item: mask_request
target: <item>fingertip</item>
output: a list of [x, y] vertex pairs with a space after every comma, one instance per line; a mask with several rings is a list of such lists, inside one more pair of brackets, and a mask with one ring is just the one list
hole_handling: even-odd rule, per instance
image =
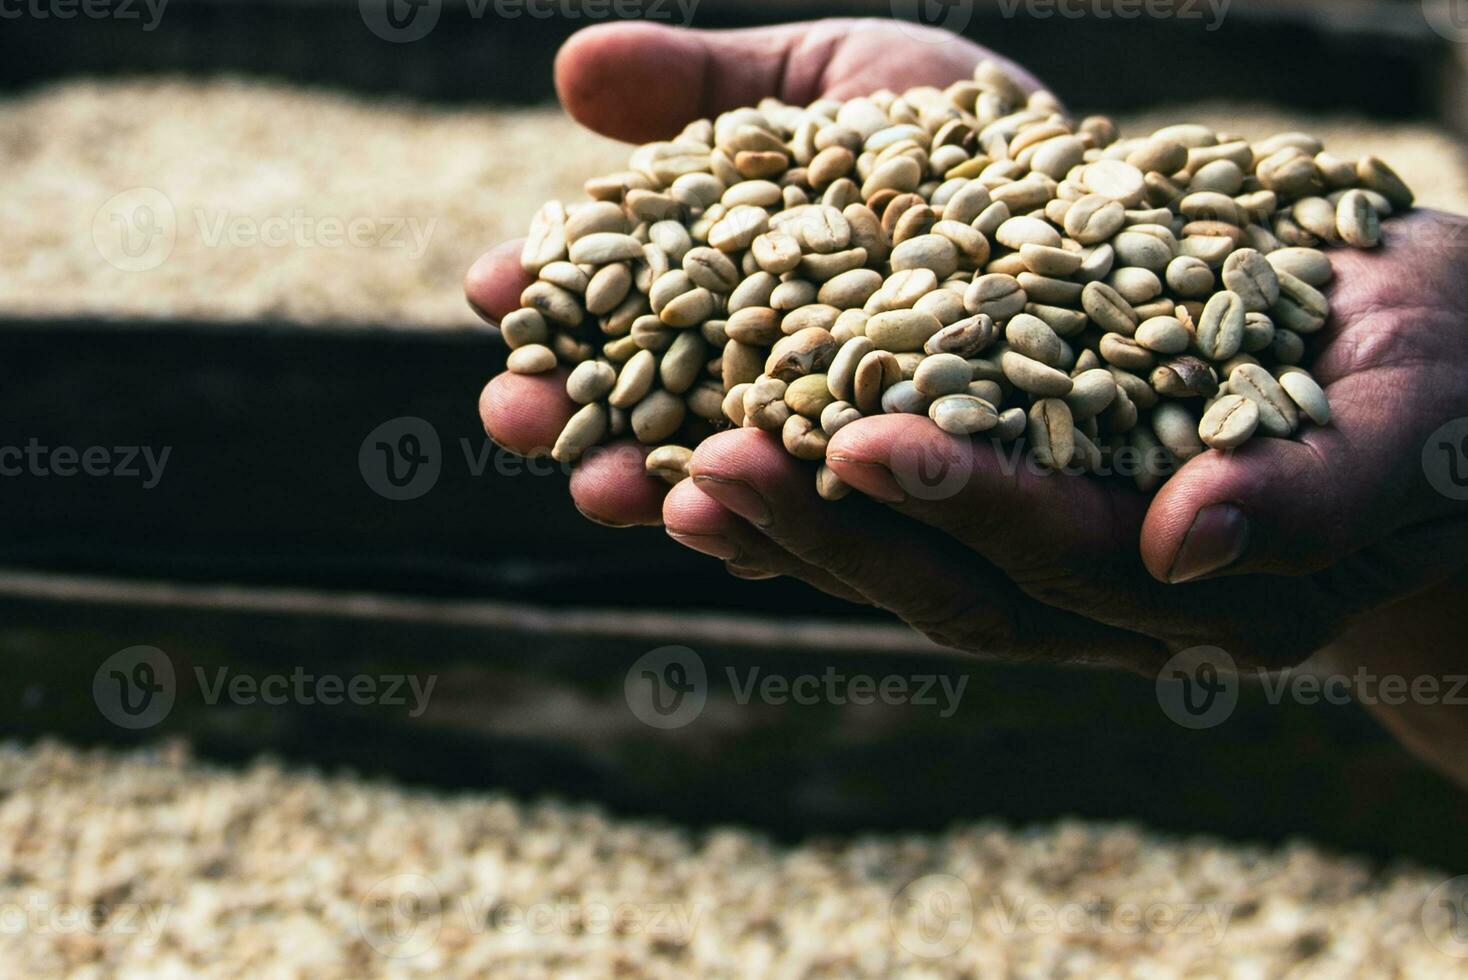
[[560, 369], [543, 375], [522, 375], [506, 372], [493, 377], [482, 390], [479, 401], [479, 410], [486, 433], [497, 444], [524, 456], [543, 456], [548, 454], [566, 423], [578, 407], [565, 392], [566, 369]]
[[706, 47], [698, 35], [672, 27], [641, 22], [620, 22], [591, 26], [571, 36], [560, 49], [555, 60], [555, 83], [561, 102], [576, 121], [603, 135], [634, 143], [668, 138], [698, 114], [704, 85]]
[[671, 488], [664, 500], [662, 512], [663, 522], [670, 534], [689, 536], [713, 536], [726, 534], [737, 517], [721, 504], [705, 493], [690, 479], [685, 479]]
[[667, 482], [646, 473], [644, 462], [649, 448], [628, 439], [593, 448], [585, 454], [571, 474], [570, 491], [578, 509], [592, 520], [616, 526], [661, 524], [664, 499], [669, 489]]
[[476, 260], [465, 275], [464, 288], [466, 298], [471, 308], [486, 321], [497, 325], [499, 320], [520, 306], [519, 296], [531, 282], [531, 278], [521, 267], [519, 257], [521, 241], [513, 241], [500, 244]]

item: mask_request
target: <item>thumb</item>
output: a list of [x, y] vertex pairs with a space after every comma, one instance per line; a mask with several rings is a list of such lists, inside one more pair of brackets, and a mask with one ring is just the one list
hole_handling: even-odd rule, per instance
[[740, 106], [752, 106], [768, 96], [799, 106], [822, 96], [847, 98], [885, 88], [900, 90], [917, 85], [943, 86], [968, 76], [985, 56], [1000, 62], [1028, 91], [1040, 87], [1032, 76], [984, 48], [944, 30], [882, 19], [838, 19], [739, 30], [698, 30], [635, 22], [597, 25], [572, 35], [557, 55], [555, 70], [557, 91], [568, 112], [582, 124], [605, 135], [633, 143], [670, 138], [689, 122]]
[[[1142, 557], [1152, 576], [1171, 584], [1215, 576], [1251, 573], [1300, 575], [1318, 572], [1371, 545], [1395, 543], [1394, 551], [1424, 572], [1446, 560], [1458, 536], [1430, 523], [1444, 517], [1446, 501], [1424, 481], [1417, 453], [1402, 448], [1417, 444], [1400, 433], [1354, 426], [1349, 418], [1291, 439], [1256, 438], [1233, 452], [1208, 451], [1190, 461], [1162, 486], [1150, 506], [1142, 528]], [[1377, 572], [1392, 579], [1383, 563]]]

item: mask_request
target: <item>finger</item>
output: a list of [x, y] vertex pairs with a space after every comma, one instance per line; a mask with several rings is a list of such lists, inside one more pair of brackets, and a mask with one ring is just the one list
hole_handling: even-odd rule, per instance
[[[1209, 451], [1189, 461], [1158, 490], [1142, 527], [1142, 556], [1151, 574], [1161, 581], [1176, 583], [1223, 575], [1254, 573], [1301, 575], [1319, 571], [1409, 525], [1438, 517], [1445, 501], [1432, 493], [1422, 474], [1417, 448], [1426, 442], [1428, 432], [1416, 432], [1417, 410], [1390, 408], [1380, 372], [1340, 379], [1325, 389], [1335, 412], [1330, 425], [1310, 428], [1289, 439], [1256, 438], [1230, 453]], [[1388, 431], [1379, 424], [1382, 417], [1402, 418], [1405, 431]], [[1422, 573], [1430, 575], [1442, 556], [1423, 555]]]
[[1158, 637], [1176, 637], [1180, 622], [1203, 628], [1215, 620], [1192, 609], [1194, 595], [1180, 595], [1150, 578], [1140, 560], [1137, 543], [1148, 501], [1133, 489], [1084, 474], [1059, 473], [1041, 469], [1019, 443], [1000, 447], [990, 440], [955, 437], [942, 432], [926, 418], [909, 415], [887, 415], [862, 419], [842, 428], [831, 441], [826, 462], [852, 488], [958, 541], [997, 566], [1022, 591], [1037, 600], [1119, 628]]
[[943, 645], [1011, 657], [1043, 657], [1062, 660], [1119, 659], [1152, 652], [1152, 642], [1044, 605], [1026, 596], [990, 565], [945, 536], [885, 511], [880, 505], [855, 497], [832, 503], [817, 497], [810, 467], [793, 460], [768, 433], [745, 429], [719, 433], [699, 445], [689, 468], [696, 485], [801, 560], [824, 569]]
[[[792, 104], [805, 104], [821, 96], [850, 97], [885, 87], [900, 90], [921, 84], [942, 86], [969, 75], [979, 60], [992, 52], [948, 32], [880, 19], [831, 19], [807, 23], [739, 30], [692, 30], [638, 22], [596, 25], [572, 36], [557, 54], [555, 75], [561, 101], [576, 120], [605, 135], [635, 143], [671, 137], [690, 121], [773, 96]], [[1038, 82], [1012, 64], [998, 57], [1027, 88], [1037, 88]]]
[[669, 536], [679, 543], [696, 551], [724, 560], [736, 575], [740, 569], [753, 569], [767, 576], [786, 576], [799, 579], [830, 595], [855, 603], [869, 604], [864, 596], [827, 572], [800, 560], [776, 544], [746, 521], [703, 492], [692, 480], [684, 480], [672, 488], [663, 503], [663, 519]]
[[483, 255], [472, 265], [465, 278], [464, 285], [466, 298], [471, 308], [482, 318], [495, 325], [507, 314], [520, 307], [520, 295], [533, 279], [520, 266], [521, 240], [502, 243]]
[[479, 402], [480, 416], [486, 432], [494, 442], [521, 455], [530, 456], [547, 456], [566, 423], [579, 407], [566, 393], [567, 369], [560, 369], [540, 375], [523, 375], [506, 372], [493, 377], [482, 391]]
[[577, 508], [586, 516], [596, 522], [613, 526], [656, 525], [661, 524], [663, 501], [670, 487], [665, 481], [646, 472], [643, 461], [651, 448], [629, 440], [622, 440], [590, 449], [577, 463], [570, 480], [570, 491]]
[[845, 483], [902, 514], [938, 529], [984, 555], [1022, 585], [1030, 576], [1049, 575], [1058, 567], [1110, 565], [1124, 554], [1135, 565], [1135, 540], [1146, 506], [1141, 495], [1088, 477], [1041, 470], [1019, 444], [999, 447], [989, 440], [948, 435], [922, 416], [894, 414], [864, 418], [842, 428], [831, 440], [826, 463]]

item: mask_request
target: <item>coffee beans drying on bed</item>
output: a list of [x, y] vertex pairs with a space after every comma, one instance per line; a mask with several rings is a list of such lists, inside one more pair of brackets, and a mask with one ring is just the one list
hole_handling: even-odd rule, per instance
[[[512, 372], [543, 373], [568, 365], [567, 394], [581, 406], [553, 447], [552, 456], [569, 463], [601, 441], [626, 435], [657, 448], [647, 456], [647, 470], [674, 483], [685, 475], [691, 447], [722, 427], [767, 429], [797, 458], [819, 463], [834, 432], [865, 415], [923, 413], [945, 432], [1012, 442], [1023, 439], [1043, 467], [1100, 471], [1119, 450], [1164, 451], [1173, 462], [1330, 422], [1327, 397], [1303, 367], [1309, 336], [1325, 326], [1331, 266], [1319, 246], [1378, 247], [1381, 217], [1412, 205], [1412, 193], [1386, 164], [1373, 157], [1343, 162], [1302, 132], [1255, 141], [1188, 123], [1125, 139], [1104, 116], [1072, 122], [1049, 92], [1027, 93], [994, 63], [983, 62], [970, 81], [798, 107], [771, 100], [690, 124], [674, 139], [638, 147], [623, 172], [589, 180], [587, 204], [548, 203], [535, 215], [520, 261], [535, 280], [502, 326]], [[847, 492], [829, 468], [819, 467], [817, 487], [829, 499]], [[1151, 470], [1135, 477], [1142, 490], [1154, 489], [1161, 478]]]

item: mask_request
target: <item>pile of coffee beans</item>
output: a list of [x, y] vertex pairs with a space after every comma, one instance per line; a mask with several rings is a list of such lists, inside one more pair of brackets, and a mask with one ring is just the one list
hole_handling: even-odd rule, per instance
[[[567, 392], [580, 407], [551, 451], [568, 463], [599, 442], [628, 434], [648, 446], [647, 470], [676, 483], [700, 439], [724, 427], [753, 426], [778, 434], [793, 457], [821, 462], [831, 435], [858, 418], [878, 413], [924, 413], [945, 432], [1026, 442], [1043, 467], [1099, 472], [1117, 452], [1161, 454], [1177, 464], [1210, 448], [1229, 450], [1256, 436], [1287, 438], [1304, 423], [1328, 424], [1328, 399], [1305, 368], [1309, 337], [1325, 325], [1331, 266], [1319, 245], [1378, 246], [1381, 216], [1412, 206], [1412, 192], [1380, 159], [1341, 160], [1308, 135], [1288, 132], [1257, 142], [1190, 123], [1166, 127], [1143, 138], [1121, 138], [1105, 116], [1072, 122], [1048, 91], [1027, 92], [995, 63], [985, 61], [966, 82], [797, 107], [770, 100], [690, 124], [675, 139], [637, 147], [626, 170], [587, 182], [588, 203], [543, 205], [533, 220], [521, 264], [536, 279], [501, 325], [510, 371], [534, 374], [569, 365]], [[830, 500], [848, 489], [823, 465], [816, 486]], [[1144, 491], [1161, 482], [1157, 468], [1133, 474]]]

